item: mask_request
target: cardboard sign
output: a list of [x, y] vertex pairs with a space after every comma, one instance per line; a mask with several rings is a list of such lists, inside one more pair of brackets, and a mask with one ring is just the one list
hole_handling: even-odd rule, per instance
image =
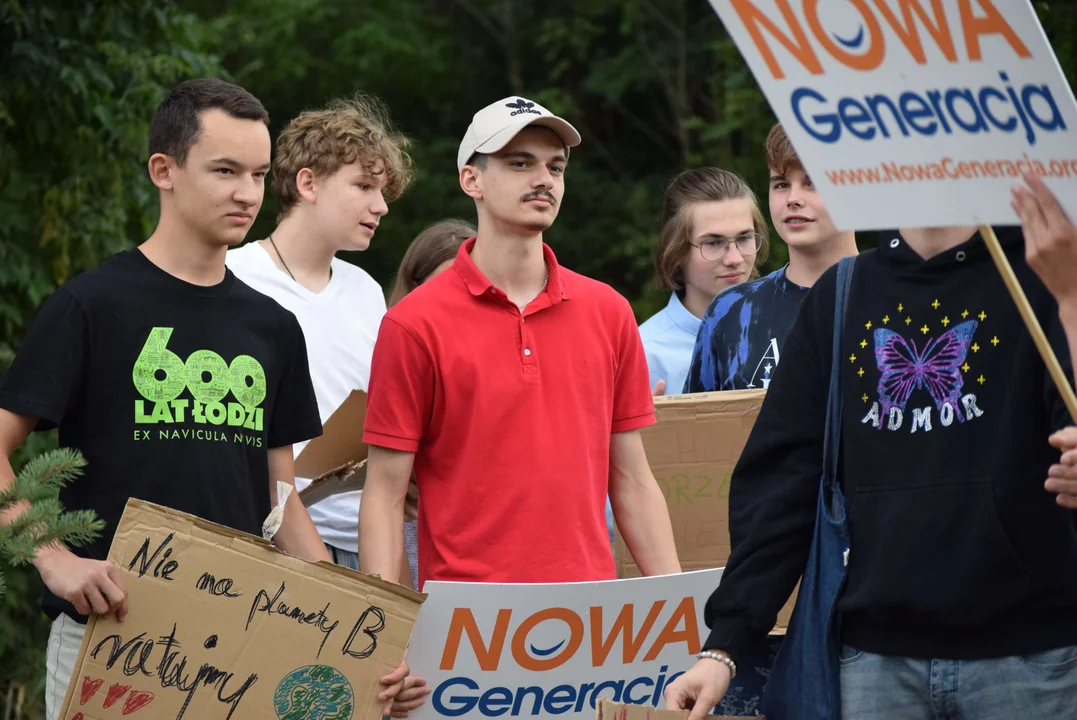
[[359, 462], [350, 462], [330, 470], [314, 478], [309, 485], [299, 492], [299, 496], [305, 507], [309, 507], [329, 497], [343, 492], [363, 490], [365, 486], [366, 472], [366, 459]]
[[413, 672], [427, 680], [433, 691], [422, 708], [411, 715], [417, 720], [447, 717], [480, 718], [498, 717], [533, 718], [559, 715], [565, 718], [594, 718], [598, 698], [659, 707], [664, 687], [694, 663], [706, 629], [702, 616], [705, 602], [720, 580], [721, 569], [657, 577], [592, 583], [542, 584], [481, 584], [428, 582], [424, 588], [430, 593], [416, 625], [408, 660]]
[[[681, 567], [685, 571], [726, 566], [730, 552], [729, 513], [728, 503], [730, 483], [733, 470], [750, 434], [766, 392], [760, 389], [655, 397], [657, 423], [641, 431], [650, 467], [666, 499]], [[640, 571], [633, 561], [619, 529], [615, 528], [614, 552], [618, 567], [618, 578], [640, 577]], [[795, 599], [795, 593], [778, 617], [779, 631], [787, 626]]]
[[1029, 0], [859, 0], [821, 3], [799, 0], [709, 0], [752, 71], [837, 224], [843, 230], [1020, 223], [1010, 206], [1010, 190], [1022, 170], [1039, 174], [1052, 189], [1073, 218], [1077, 216], [1077, 105]]
[[281, 553], [262, 540], [176, 511], [136, 500], [129, 500], [111, 547], [109, 559], [119, 567], [128, 591], [130, 610], [125, 622], [91, 616], [60, 717], [66, 720], [150, 719], [154, 720], [275, 719], [381, 718], [379, 678], [401, 663], [423, 596], [385, 581], [328, 564], [315, 564]]
[[367, 458], [367, 446], [362, 443], [362, 437], [366, 408], [366, 392], [359, 390], [353, 390], [346, 400], [338, 407], [323, 425], [323, 433], [306, 444], [295, 460], [295, 475], [300, 478], [315, 478], [349, 463], [357, 463]]
[[[655, 709], [648, 707], [617, 703], [604, 699], [600, 699], [595, 720], [686, 720], [689, 715], [688, 711], [674, 711]], [[735, 720], [728, 716], [719, 716], [709, 715], [707, 720]], [[756, 720], [764, 720], [762, 716], [758, 716]]]
[[[330, 471], [316, 478], [298, 494], [305, 507], [309, 507], [333, 495], [351, 491], [362, 491], [365, 487], [367, 466], [365, 460], [355, 463], [350, 463]], [[417, 517], [418, 489], [413, 477], [409, 484], [405, 500], [406, 516], [410, 518]]]

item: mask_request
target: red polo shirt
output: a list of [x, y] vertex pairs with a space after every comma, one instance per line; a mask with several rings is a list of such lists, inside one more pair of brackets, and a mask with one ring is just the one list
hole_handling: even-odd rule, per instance
[[384, 317], [373, 354], [364, 443], [416, 454], [415, 471], [419, 494], [419, 579], [486, 582], [567, 582], [611, 579], [616, 577], [605, 518], [611, 434], [639, 429], [655, 422], [646, 359], [630, 304], [609, 286], [560, 267], [551, 249], [542, 246], [549, 275], [546, 289], [522, 312], [478, 270], [470, 257], [474, 237], [463, 244], [451, 268], [409, 294]]

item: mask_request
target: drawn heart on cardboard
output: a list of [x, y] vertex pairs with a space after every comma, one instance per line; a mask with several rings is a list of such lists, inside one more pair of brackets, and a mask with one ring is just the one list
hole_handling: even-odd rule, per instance
[[119, 700], [130, 689], [131, 685], [123, 685], [116, 683], [109, 687], [106, 698], [103, 705], [104, 708], [109, 708]]
[[123, 707], [122, 714], [125, 716], [135, 712], [147, 705], [154, 699], [153, 693], [142, 691], [131, 691]]
[[105, 679], [93, 679], [88, 676], [84, 676], [80, 697], [80, 704], [84, 705], [97, 693]]

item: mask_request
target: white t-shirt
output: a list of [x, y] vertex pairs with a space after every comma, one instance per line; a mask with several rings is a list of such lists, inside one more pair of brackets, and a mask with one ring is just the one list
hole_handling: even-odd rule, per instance
[[[382, 288], [366, 271], [337, 258], [332, 259], [332, 276], [326, 288], [320, 293], [312, 293], [278, 268], [265, 248], [255, 241], [226, 253], [226, 264], [240, 280], [273, 299], [296, 316], [304, 332], [311, 377], [323, 425], [354, 389], [368, 391], [372, 354], [380, 323], [387, 309]], [[361, 490], [332, 496], [307, 509], [324, 542], [349, 552], [358, 552], [358, 512]], [[297, 489], [301, 490], [309, 485], [310, 479], [296, 478]], [[305, 445], [304, 441], [293, 446], [296, 458]]]

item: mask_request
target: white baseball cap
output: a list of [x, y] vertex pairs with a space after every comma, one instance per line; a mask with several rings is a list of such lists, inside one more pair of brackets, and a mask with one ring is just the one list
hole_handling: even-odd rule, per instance
[[548, 127], [557, 133], [568, 148], [580, 145], [581, 137], [572, 125], [540, 105], [519, 96], [511, 96], [491, 104], [476, 113], [462, 140], [458, 153], [458, 170], [463, 168], [474, 153], [490, 154], [501, 150], [524, 128], [533, 125]]

